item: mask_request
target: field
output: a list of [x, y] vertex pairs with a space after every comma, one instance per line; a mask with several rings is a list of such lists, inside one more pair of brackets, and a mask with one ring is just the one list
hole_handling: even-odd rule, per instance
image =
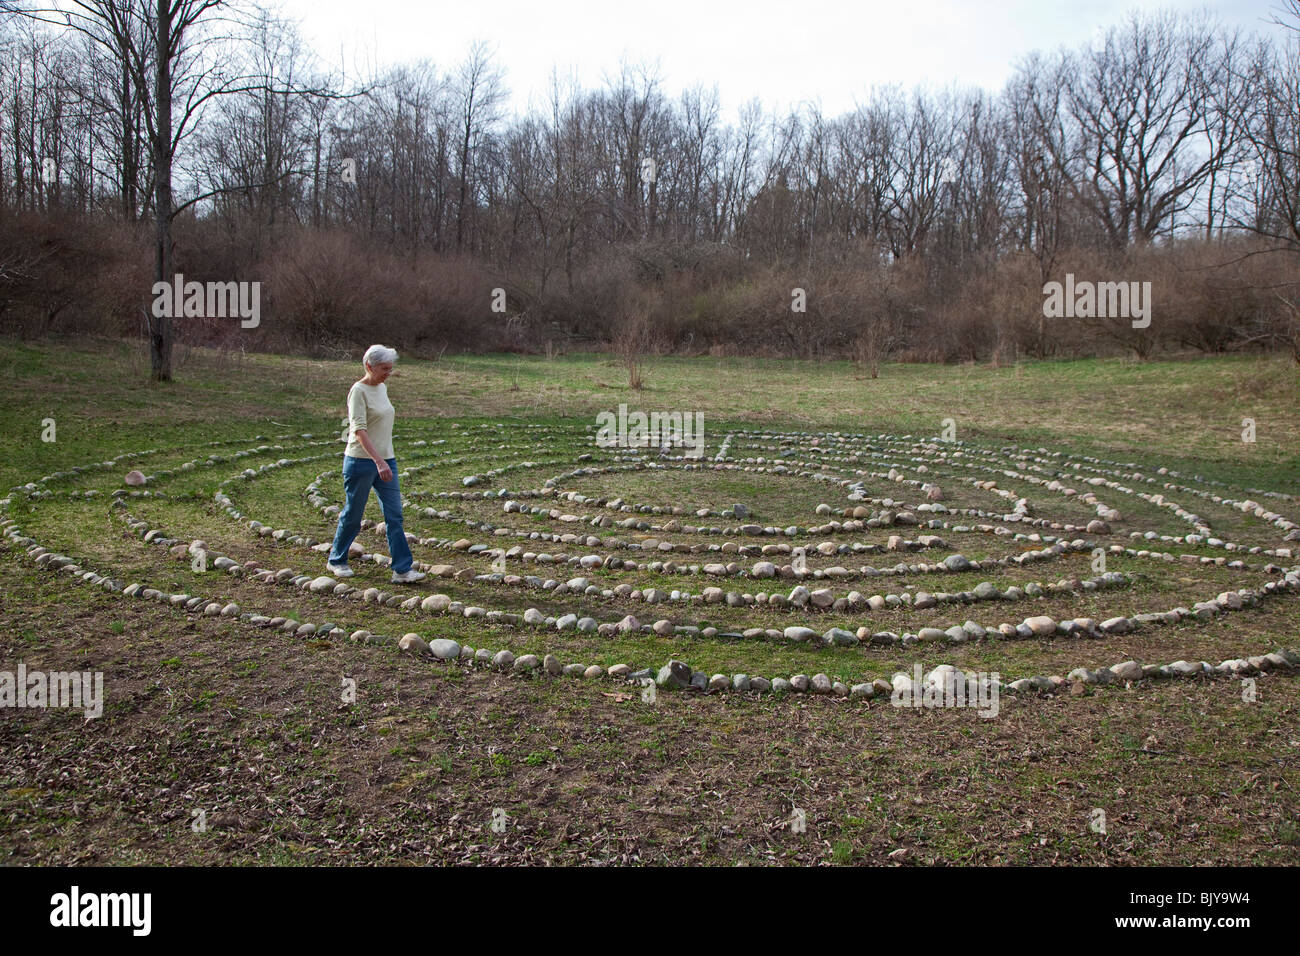
[[[396, 446], [412, 549], [431, 577], [414, 585], [390, 584], [382, 529], [363, 529], [351, 579], [320, 581], [341, 495], [341, 407], [360, 363], [190, 351], [171, 385], [150, 385], [139, 346], [116, 342], [0, 343], [3, 519], [0, 669], [103, 672], [103, 716], [56, 709], [0, 709], [0, 860], [10, 863], [297, 864], [411, 863], [1294, 864], [1300, 861], [1300, 590], [1300, 532], [1300, 376], [1292, 362], [1255, 356], [1154, 362], [1085, 360], [989, 366], [885, 365], [874, 380], [846, 363], [651, 357], [639, 392], [610, 356], [483, 356], [400, 362], [388, 388], [398, 411]], [[596, 416], [619, 408], [703, 416], [703, 456], [599, 445]], [[969, 707], [891, 707], [898, 675], [945, 665], [1003, 682], [995, 715]], [[670, 659], [692, 670], [660, 673]]]

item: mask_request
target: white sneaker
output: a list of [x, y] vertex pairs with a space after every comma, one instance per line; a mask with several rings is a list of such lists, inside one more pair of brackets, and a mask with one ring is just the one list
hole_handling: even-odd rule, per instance
[[327, 570], [335, 577], [344, 578], [353, 577], [354, 571], [347, 565], [336, 565], [331, 563], [327, 563]]
[[412, 583], [424, 579], [427, 575], [423, 572], [418, 571], [413, 568], [403, 573], [393, 573], [391, 579], [392, 583]]

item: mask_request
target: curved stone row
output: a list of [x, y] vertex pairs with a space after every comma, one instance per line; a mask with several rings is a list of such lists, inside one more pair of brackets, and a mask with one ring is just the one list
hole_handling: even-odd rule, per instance
[[[812, 628], [794, 626], [780, 630], [771, 628], [763, 629], [752, 628], [736, 632], [719, 632], [717, 628], [700, 627], [698, 623], [693, 624], [662, 620], [649, 624], [642, 624], [629, 615], [617, 622], [611, 621], [601, 623], [590, 617], [579, 617], [577, 611], [556, 616], [544, 614], [533, 607], [520, 616], [454, 601], [449, 596], [434, 594], [423, 596], [417, 594], [403, 600], [396, 595], [389, 595], [374, 588], [354, 588], [344, 582], [337, 582], [325, 575], [300, 575], [287, 568], [277, 572], [261, 568], [259, 562], [251, 562], [246, 566], [220, 555], [210, 555], [214, 567], [232, 574], [269, 584], [285, 584], [316, 593], [326, 592], [352, 598], [363, 603], [376, 602], [410, 611], [418, 609], [424, 612], [462, 614], [467, 617], [479, 617], [493, 624], [547, 628], [585, 630], [606, 634], [635, 629], [665, 636], [697, 634], [704, 637], [724, 639], [761, 637], [798, 641], [819, 640], [828, 644], [851, 646], [858, 643], [901, 643], [906, 644], [929, 640], [945, 641], [977, 640], [995, 636], [1023, 638], [1068, 635], [1078, 636], [1111, 633], [1122, 633], [1151, 624], [1173, 623], [1191, 618], [1206, 619], [1227, 611], [1233, 611], [1252, 606], [1262, 599], [1300, 589], [1300, 576], [1294, 568], [1290, 569], [1269, 565], [1264, 570], [1270, 573], [1283, 572], [1278, 580], [1265, 582], [1261, 588], [1246, 588], [1224, 592], [1209, 601], [1196, 603], [1193, 609], [1179, 608], [1163, 612], [1151, 612], [1112, 619], [1101, 624], [1085, 619], [1076, 619], [1060, 622], [1044, 616], [1026, 618], [1020, 625], [1002, 624], [995, 629], [983, 627], [971, 621], [945, 629], [934, 627], [917, 629], [915, 633], [907, 632], [900, 635], [892, 635], [887, 632], [872, 634], [865, 625], [855, 633], [836, 627], [822, 635]], [[147, 587], [140, 582], [124, 586], [114, 578], [83, 567], [67, 556], [50, 551], [22, 533], [15, 520], [10, 518], [0, 523], [7, 537], [25, 547], [29, 556], [40, 565], [72, 575], [79, 581], [103, 587], [107, 590], [129, 596], [154, 599], [181, 610], [218, 617], [232, 617], [255, 626], [283, 628], [302, 635], [323, 633], [333, 637], [345, 636], [342, 629], [332, 625], [317, 625], [280, 619], [245, 611], [234, 604], [186, 594], [169, 594], [160, 589]], [[938, 600], [935, 595], [927, 595], [923, 592], [906, 592], [902, 595], [875, 595], [866, 599], [858, 592], [852, 592], [848, 595], [837, 595], [829, 588], [810, 589], [799, 583], [788, 596], [776, 595], [780, 600], [774, 604], [770, 601], [773, 595], [766, 595], [765, 607], [782, 607], [782, 602], [792, 611], [847, 610], [862, 602], [868, 610], [873, 610], [872, 599], [878, 599], [886, 606], [911, 605], [915, 607], [928, 607], [946, 603], [967, 603], [984, 600], [991, 601], [1006, 600], [1009, 592], [1014, 600], [1036, 596], [1029, 590], [1036, 587], [1046, 593], [1049, 587], [1056, 589], [1055, 593], [1068, 593], [1078, 589], [1087, 590], [1126, 583], [1128, 578], [1115, 572], [1083, 582], [1064, 580], [1054, 585], [1044, 585], [1034, 582], [1022, 585], [1014, 585], [1001, 592], [992, 582], [982, 582], [977, 589], [984, 589], [980, 594], [974, 591], [951, 595], [941, 595], [945, 600]], [[662, 593], [657, 588], [639, 589], [626, 584], [618, 585], [618, 588], [630, 589], [621, 593], [613, 588], [600, 588], [582, 576], [562, 581], [551, 581], [518, 575], [487, 575], [474, 573], [473, 569], [465, 568], [458, 573], [451, 571], [458, 577], [477, 586], [486, 585], [525, 587], [538, 587], [549, 592], [552, 597], [570, 595], [581, 600], [580, 612], [593, 600], [611, 596], [627, 598], [639, 590], [643, 601], [648, 593], [658, 598]], [[418, 634], [410, 633], [396, 640], [403, 650], [432, 653], [438, 656], [466, 657], [480, 663], [496, 662], [496, 666], [509, 666], [512, 670], [527, 671], [538, 669], [546, 673], [577, 674], [581, 665], [581, 673], [590, 675], [591, 667], [577, 664], [562, 665], [554, 655], [544, 655], [543, 661], [537, 661], [534, 655], [524, 655], [516, 661], [510, 651], [504, 651], [491, 654], [484, 661], [485, 650], [473, 650], [469, 655], [461, 654], [465, 649], [458, 646], [455, 655], [437, 653], [437, 648], [447, 652], [446, 644], [455, 644], [455, 642], [426, 641]], [[1254, 657], [1246, 661], [1232, 660], [1213, 665], [1203, 662], [1175, 661], [1167, 665], [1148, 665], [1137, 675], [1129, 665], [1134, 662], [1125, 662], [1115, 666], [1123, 671], [1127, 679], [1161, 676], [1194, 676], [1199, 674], [1224, 675], [1243, 673], [1247, 667], [1258, 670], [1291, 666], [1294, 662], [1286, 656], [1289, 652], [1279, 652], [1274, 655], [1265, 655], [1256, 663]], [[909, 483], [909, 487], [919, 487], [924, 494], [929, 482], [918, 479], [909, 479], [895, 466], [886, 472], [858, 472], [856, 476], [844, 477], [808, 468], [796, 469], [793, 473], [800, 477], [807, 477], [814, 481], [825, 482], [827, 487], [837, 487], [844, 490], [846, 502], [867, 500], [880, 503], [893, 502], [892, 498], [869, 499], [862, 491], [866, 480], [892, 481], [896, 484]], [[114, 492], [114, 509], [125, 512], [124, 517], [130, 527], [137, 531], [144, 543], [170, 546], [177, 558], [195, 555], [202, 542], [192, 541], [187, 544], [169, 537], [161, 530], [130, 514], [126, 507], [126, 498], [167, 498], [166, 493], [154, 491], [127, 491], [119, 489]], [[688, 666], [679, 662], [670, 662], [669, 666], [663, 668], [654, 676], [666, 686], [699, 686], [705, 689], [763, 690], [763, 686], [736, 680], [746, 675], [715, 675], [705, 679], [689, 670]], [[858, 696], [871, 696], [880, 691], [879, 684], [846, 686], [829, 680], [823, 675], [795, 675], [789, 679], [772, 678], [767, 689], [820, 692]], [[1210, 525], [1198, 516], [1182, 509], [1183, 513], [1175, 512], [1177, 516], [1192, 523], [1195, 533], [1184, 538], [1165, 536], [1165, 540], [1236, 550], [1279, 557], [1291, 557], [1290, 549], [1237, 545], [1232, 542], [1212, 538], [1209, 533]], [[1054, 526], [1061, 530], [1086, 530], [1081, 526], [1071, 525], [1032, 516], [1030, 502], [1007, 489], [998, 488], [986, 486], [980, 490], [1002, 493], [1003, 500], [1012, 501], [1012, 512], [1005, 514], [982, 513], [975, 509], [966, 509], [972, 514], [985, 514], [1011, 524], [1031, 524], [1042, 522], [1039, 527]], [[987, 527], [989, 533], [1013, 536], [1013, 540], [1028, 543], [1031, 537], [1039, 539], [1036, 543], [1046, 543], [1049, 547], [1022, 552], [1019, 563], [1024, 563], [1024, 555], [1039, 553], [1049, 558], [1058, 558], [1073, 551], [1092, 550], [1096, 543], [1080, 539], [1069, 541], [1050, 535], [1027, 535], [1004, 528]], [[572, 477], [582, 477], [599, 472], [612, 474], [620, 470], [656, 470], [668, 475], [678, 468], [701, 469], [700, 464], [684, 462], [680, 465], [670, 460], [665, 462], [647, 462], [627, 463], [606, 466], [597, 464], [572, 470], [565, 475], [548, 480], [552, 494], [560, 483]], [[676, 599], [665, 595], [659, 600], [647, 600], [651, 604], [676, 602], [683, 605], [726, 604], [733, 606], [750, 606], [758, 603], [755, 595], [724, 591], [720, 588], [706, 588], [704, 592], [694, 594], [678, 590]], [[284, 457], [255, 469], [250, 468], [232, 476], [222, 483], [221, 488], [230, 487], [237, 481], [248, 481], [278, 468], [290, 468], [329, 457], [337, 457], [337, 439], [312, 442], [312, 435], [295, 436], [309, 444], [305, 446], [330, 444], [335, 446], [335, 451], [326, 454], [294, 458]], [[127, 460], [160, 453], [166, 449], [152, 449], [147, 452], [120, 456], [107, 462], [82, 467], [80, 471], [58, 473], [16, 489], [23, 497], [30, 499], [48, 499], [53, 494], [45, 485], [64, 477], [76, 477], [92, 470], [105, 470]], [[713, 466], [703, 465], [704, 470], [738, 470], [753, 474], [763, 474], [768, 472], [763, 456], [727, 461], [727, 452], [733, 441], [745, 442], [748, 432], [733, 432], [727, 436], [726, 447], [715, 458]], [[1295, 532], [1295, 526], [1282, 516], [1263, 507], [1251, 499], [1238, 500], [1221, 496], [1210, 496], [1216, 505], [1226, 503], [1241, 510], [1243, 514], [1265, 521], [1289, 535]], [[196, 459], [177, 468], [159, 470], [153, 475], [145, 476], [145, 481], [156, 482], [163, 481], [181, 471], [190, 470], [202, 464], [210, 467], [224, 461], [272, 451], [293, 453], [283, 447], [262, 446], [251, 450], [247, 449], [232, 456], [210, 456], [206, 461]], [[1043, 681], [1054, 688], [1064, 681], [1105, 682], [1109, 679], [1094, 672], [1077, 669], [1067, 678], [1023, 678], [1004, 686], [1009, 690], [1049, 690]], [[1230, 567], [1234, 564], [1240, 570], [1252, 570], [1242, 562], [1227, 562], [1223, 559], [1188, 554], [1176, 555], [1111, 545], [1107, 553], [1152, 557], [1165, 561], [1193, 559], [1197, 563], [1212, 563]], [[256, 534], [275, 538], [286, 545], [306, 548], [321, 547], [310, 536], [291, 532], [283, 528], [278, 529], [253, 520], [248, 528]], [[465, 476], [461, 480], [462, 487], [472, 487], [513, 471], [524, 471], [549, 464], [524, 460], [517, 462], [508, 461], [494, 469]], [[940, 567], [947, 571], [980, 570], [984, 567], [999, 568], [1008, 566], [1009, 555], [1003, 555], [998, 558], [950, 565], [942, 563], [936, 566], [920, 565], [903, 566], [909, 569], [898, 573], [924, 573], [917, 570], [921, 567], [932, 568], [937, 572]], [[1042, 486], [1049, 491], [1071, 490], [1057, 478], [1048, 479], [1041, 475], [1030, 475], [1025, 472], [1004, 468], [1000, 472], [1010, 478]], [[867, 519], [852, 518], [849, 511], [846, 522], [833, 522], [839, 527], [830, 527], [831, 523], [821, 526], [815, 534], [855, 534], [868, 528]], [[1108, 487], [1114, 486], [1121, 494], [1135, 494], [1152, 499], [1150, 503], [1158, 507], [1179, 508], [1158, 493], [1150, 496], [1127, 487], [1119, 480], [1098, 477], [1100, 482]], [[403, 477], [437, 469], [446, 469], [449, 465], [462, 463], [473, 459], [473, 455], [467, 457], [449, 458], [411, 466], [402, 470]], [[720, 577], [765, 577], [766, 575], [751, 575], [753, 569], [733, 568], [721, 564], [724, 574], [704, 570], [705, 566], [693, 573], [709, 574]], [[247, 520], [224, 491], [219, 490], [216, 499], [229, 515], [241, 521]], [[1084, 503], [1099, 509], [1099, 516], [1113, 516], [1114, 520], [1119, 520], [1119, 512], [1108, 504], [1093, 497]], [[608, 544], [594, 535], [569, 535], [568, 543], [580, 543], [587, 547]], [[664, 564], [660, 562], [621, 562], [634, 564], [640, 572], [664, 573]], [[722, 517], [742, 520], [747, 516], [733, 507], [726, 509], [703, 509]], [[535, 426], [529, 437], [540, 437], [544, 440], [538, 444], [546, 445], [546, 436], [558, 432], [548, 426]], [[916, 507], [918, 511], [927, 506], [929, 512], [936, 515], [949, 511], [941, 503], [928, 501]], [[597, 556], [602, 571], [630, 570], [613, 566], [609, 555]], [[410, 443], [410, 447], [447, 446], [448, 439], [438, 439], [431, 442], [422, 440]], [[386, 644], [387, 639], [372, 640], [375, 636], [363, 631], [352, 632], [353, 639]], [[626, 667], [626, 674], [621, 670], [612, 676], [633, 676], [643, 678], [649, 675], [650, 671], [633, 672], [629, 666], [620, 664], [620, 668]], [[492, 497], [502, 498], [505, 494], [505, 488], [494, 494], [486, 490], [478, 494], [479, 499], [487, 501]], [[309, 495], [319, 499], [310, 501], [315, 506], [323, 506], [318, 484], [315, 488], [309, 487]], [[480, 556], [486, 548], [473, 550], [476, 546], [471, 543], [466, 547], [452, 549]], [[833, 578], [838, 576], [832, 569], [816, 568], [810, 573]], [[492, 527], [492, 537], [501, 537], [501, 532], [518, 534], [518, 529]], [[564, 561], [576, 561], [579, 567], [588, 568], [580, 563], [593, 555], [564, 557]], [[388, 560], [382, 555], [365, 555], [363, 550], [362, 556], [382, 565]], [[93, 497], [99, 488], [75, 493], [70, 496]], [[591, 454], [583, 453], [573, 456], [577, 460], [596, 461]], [[970, 533], [976, 529], [955, 525], [951, 529], [963, 529], [955, 533]], [[922, 463], [917, 466], [919, 474], [928, 474], [929, 465]], [[743, 525], [735, 530], [743, 534], [758, 536]], [[9, 510], [10, 498], [0, 501], [0, 510]], [[449, 497], [453, 494], [466, 495], [470, 493], [431, 492], [436, 495]], [[1153, 532], [1130, 532], [1152, 540]], [[830, 511], [830, 505], [824, 505], [825, 510], [818, 508], [818, 513], [826, 517]], [[934, 528], [946, 526], [947, 522], [932, 519]], [[528, 552], [520, 550], [513, 556], [521, 561]], [[683, 533], [673, 529], [654, 529], [661, 533]], [[944, 481], [963, 481], [955, 476], [948, 476]], [[764, 535], [769, 531], [762, 525], [750, 525], [759, 528]], [[487, 429], [491, 438], [500, 437], [495, 431]], [[488, 455], [487, 451], [478, 448], [478, 456]], [[820, 552], [822, 557], [832, 558], [832, 553]], [[708, 548], [721, 550], [721, 546], [709, 544]], [[584, 505], [588, 502], [568, 498], [576, 503]], [[1263, 497], [1266, 493], [1250, 492], [1257, 497]], [[237, 442], [208, 443], [213, 446]], [[418, 545], [424, 540], [412, 535]], [[1057, 482], [1058, 488], [1048, 487], [1053, 481]], [[824, 468], [829, 462], [820, 462], [818, 467]], [[1282, 499], [1291, 500], [1289, 496], [1273, 496]], [[431, 494], [416, 490], [415, 495]], [[925, 598], [936, 598], [933, 605]], [[445, 521], [439, 513], [435, 511], [434, 515]], [[535, 535], [541, 533], [533, 531], [524, 534]], [[661, 550], [656, 540], [656, 554]], [[857, 595], [856, 600], [850, 600], [850, 595]], [[874, 688], [869, 694], [864, 687]], [[965, 559], [957, 554], [949, 557]], [[264, 440], [262, 435], [252, 440]], [[498, 443], [498, 449], [508, 446]], [[780, 465], [786, 472], [790, 471], [786, 466]], [[1088, 491], [1080, 500], [1092, 494]], [[959, 514], [958, 509], [952, 509], [953, 514]], [[874, 531], [882, 526], [877, 522]], [[1187, 489], [1201, 494], [1198, 489]], [[836, 545], [835, 554], [841, 553]], [[508, 578], [518, 579], [507, 583]], [[946, 675], [955, 672], [950, 668]], [[549, 486], [543, 484], [542, 492]], [[507, 509], [506, 514], [516, 513]], [[726, 529], [720, 529], [719, 533], [725, 533]], [[521, 492], [514, 497], [523, 497]], [[476, 479], [473, 483], [465, 479]], [[782, 533], [787, 529], [776, 529]], [[972, 484], [978, 480], [971, 478]], [[991, 484], [986, 479], [983, 484]], [[527, 658], [535, 658], [530, 663]], [[1107, 672], [1115, 672], [1114, 667]], [[761, 677], [752, 680], [762, 681]], [[804, 531], [808, 535], [814, 532]]]
[[[723, 691], [786, 694], [811, 693], [863, 699], [916, 692], [909, 675], [896, 673], [890, 683], [879, 679], [849, 686], [824, 674], [799, 674], [769, 679], [742, 673], [705, 675], [674, 659], [656, 671], [649, 668], [636, 671], [624, 663], [605, 668], [578, 663], [562, 664], [554, 654], [517, 656], [508, 650], [476, 649], [445, 638], [428, 641], [413, 632], [396, 639], [361, 630], [350, 633], [329, 623], [318, 625], [245, 612], [238, 606], [147, 588], [137, 583], [122, 587], [117, 581], [73, 564], [70, 558], [51, 552], [24, 535], [11, 518], [0, 522], [0, 530], [40, 566], [76, 575], [75, 579], [126, 597], [155, 600], [165, 605], [210, 617], [232, 618], [253, 627], [272, 628], [300, 637], [323, 636], [370, 644], [396, 644], [400, 650], [470, 666], [480, 665], [524, 675], [539, 674], [597, 679], [607, 677], [637, 684], [653, 681], [660, 687], [718, 693]], [[951, 665], [941, 664], [924, 677], [924, 683], [938, 688], [940, 701], [945, 694], [957, 697], [954, 679], [970, 686], [961, 696], [971, 700], [981, 693], [987, 698], [990, 684], [1003, 693], [1056, 692], [1069, 683], [1104, 684], [1153, 678], [1240, 677], [1275, 670], [1289, 670], [1300, 666], [1300, 653], [1289, 648], [1267, 654], [1225, 660], [1217, 664], [1180, 660], [1162, 665], [1142, 665], [1130, 660], [1096, 670], [1077, 668], [1066, 677], [1036, 676], [1003, 682], [988, 675], [966, 673]]]
[[[549, 617], [533, 608], [521, 615], [490, 611], [477, 605], [466, 605], [443, 595], [432, 595], [420, 603], [424, 611], [463, 613], [470, 617], [484, 617], [491, 622], [589, 630], [607, 634], [636, 627], [663, 634], [739, 637], [763, 637], [801, 642], [815, 638], [815, 630], [797, 626], [784, 629], [749, 629], [739, 632], [723, 632], [694, 623], [683, 624], [662, 620], [644, 626], [629, 617], [602, 625], [593, 618], [571, 614]], [[1189, 617], [1204, 619], [1225, 611], [1253, 606], [1259, 598], [1272, 592], [1273, 581], [1260, 593], [1248, 589], [1222, 593], [1211, 602], [1198, 602], [1191, 611], [1182, 607], [1163, 612], [1138, 614], [1130, 618], [1114, 618], [1098, 623], [1084, 617], [1058, 623], [1042, 616], [1027, 618], [1018, 625], [1002, 624], [996, 630], [1003, 637], [1047, 636], [1052, 634], [1097, 636], [1108, 633], [1127, 633], [1142, 625], [1176, 623]], [[982, 638], [991, 630], [971, 621], [945, 629], [923, 627], [916, 633], [873, 632], [865, 626], [853, 633], [835, 627], [820, 636], [824, 643], [850, 646], [865, 640], [877, 644], [897, 643], [910, 644], [920, 640], [943, 639], [954, 642]], [[288, 568], [275, 573], [258, 568], [259, 580], [289, 582], [304, 586], [314, 579], [319, 590], [328, 585], [338, 594], [361, 593], [362, 599], [384, 602], [389, 596], [375, 588], [362, 590], [326, 577], [312, 579], [310, 575], [296, 575]], [[651, 589], [651, 603], [664, 596]], [[566, 588], [566, 584], [551, 582], [555, 590]], [[924, 595], [923, 606], [929, 606], [930, 595]], [[589, 584], [583, 591], [590, 597], [593, 593]], [[1061, 582], [1058, 588], [1069, 588], [1069, 582]], [[494, 577], [478, 575], [475, 581]], [[909, 603], [896, 597], [892, 603]], [[382, 563], [384, 556], [371, 556]]]

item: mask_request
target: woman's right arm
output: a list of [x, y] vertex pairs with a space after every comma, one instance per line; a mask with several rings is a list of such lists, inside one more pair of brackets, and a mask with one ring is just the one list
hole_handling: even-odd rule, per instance
[[368, 437], [366, 430], [364, 428], [354, 430], [355, 437], [375, 463], [378, 469], [380, 480], [387, 482], [392, 480], [392, 471], [385, 461], [381, 458]]

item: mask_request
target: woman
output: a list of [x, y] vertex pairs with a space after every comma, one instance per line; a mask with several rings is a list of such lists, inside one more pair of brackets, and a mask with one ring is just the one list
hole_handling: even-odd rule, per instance
[[397, 356], [396, 350], [373, 344], [362, 357], [366, 375], [351, 386], [347, 400], [349, 433], [342, 471], [346, 501], [340, 515], [327, 566], [329, 572], [338, 577], [350, 577], [354, 573], [348, 565], [349, 549], [359, 530], [370, 491], [373, 487], [380, 501], [385, 522], [394, 583], [411, 583], [422, 579], [427, 575], [413, 568], [413, 558], [404, 533], [401, 499], [392, 439], [395, 411], [388, 397], [385, 382], [392, 372]]

